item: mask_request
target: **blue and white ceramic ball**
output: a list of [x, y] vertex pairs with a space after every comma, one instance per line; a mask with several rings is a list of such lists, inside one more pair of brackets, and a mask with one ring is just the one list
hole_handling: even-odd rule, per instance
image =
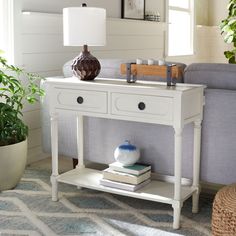
[[140, 157], [140, 153], [139, 149], [135, 146], [129, 143], [131, 142], [127, 140], [126, 141], [115, 149], [114, 153], [114, 157], [116, 161], [120, 163], [124, 166], [129, 166], [134, 164], [138, 161]]

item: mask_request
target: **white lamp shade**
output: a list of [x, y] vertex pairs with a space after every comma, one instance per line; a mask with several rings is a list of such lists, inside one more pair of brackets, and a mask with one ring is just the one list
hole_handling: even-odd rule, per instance
[[64, 42], [64, 46], [81, 46], [85, 45], [94, 46], [104, 46], [106, 43], [106, 10], [101, 8], [81, 7], [73, 7], [69, 8], [63, 8], [63, 20]]

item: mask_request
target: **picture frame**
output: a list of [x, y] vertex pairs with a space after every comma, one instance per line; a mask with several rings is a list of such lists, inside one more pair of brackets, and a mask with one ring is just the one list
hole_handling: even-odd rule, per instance
[[121, 13], [121, 17], [124, 19], [129, 19], [144, 20], [145, 18], [145, 0], [122, 0]]

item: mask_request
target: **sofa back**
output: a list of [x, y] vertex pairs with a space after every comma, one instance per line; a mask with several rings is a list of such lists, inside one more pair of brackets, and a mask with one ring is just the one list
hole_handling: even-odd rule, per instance
[[224, 89], [235, 90], [236, 88], [236, 65], [234, 64], [212, 63], [193, 63], [186, 68], [184, 72], [184, 83], [200, 84], [204, 84], [207, 85], [207, 88], [218, 89]]

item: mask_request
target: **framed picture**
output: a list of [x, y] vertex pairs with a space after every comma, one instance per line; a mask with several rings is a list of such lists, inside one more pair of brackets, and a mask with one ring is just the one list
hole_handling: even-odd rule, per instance
[[122, 0], [122, 8], [121, 10], [122, 14], [122, 18], [129, 19], [137, 19], [144, 20], [145, 14], [145, 0]]

